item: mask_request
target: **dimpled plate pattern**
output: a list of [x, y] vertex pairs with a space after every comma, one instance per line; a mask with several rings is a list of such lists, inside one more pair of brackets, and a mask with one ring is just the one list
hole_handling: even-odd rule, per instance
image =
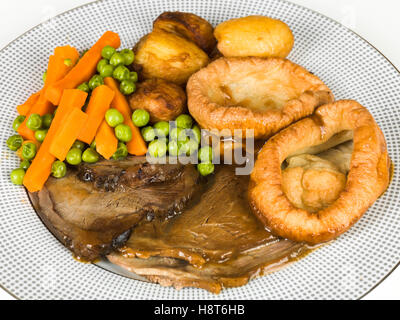
[[293, 30], [296, 40], [295, 46], [289, 58], [305, 67], [320, 77], [333, 91], [337, 99], [349, 98], [358, 100], [370, 110], [385, 134], [390, 155], [396, 168], [400, 159], [399, 131], [400, 117], [400, 76], [397, 70], [374, 48], [354, 33], [337, 23], [319, 14], [302, 7], [281, 0], [243, 1], [230, 1], [194, 0], [190, 1], [168, 0], [138, 1], [132, 0], [105, 0], [80, 7], [60, 15], [34, 28], [0, 51], [0, 103], [2, 110], [0, 114], [0, 162], [0, 284], [17, 297], [23, 299], [268, 299], [358, 299], [379, 283], [398, 263], [400, 258], [400, 221], [398, 196], [400, 191], [400, 178], [396, 169], [389, 189], [351, 230], [332, 243], [317, 250], [299, 261], [276, 273], [253, 280], [243, 287], [223, 290], [219, 296], [200, 289], [189, 288], [177, 290], [126, 278], [93, 265], [79, 263], [72, 259], [70, 252], [63, 247], [44, 226], [35, 213], [23, 188], [14, 186], [9, 181], [9, 172], [18, 165], [18, 159], [6, 146], [5, 140], [12, 134], [12, 122], [16, 115], [15, 107], [41, 87], [41, 76], [45, 69], [48, 57], [55, 46], [69, 44], [81, 50], [88, 48], [107, 30], [118, 32], [122, 40], [122, 47], [132, 47], [139, 38], [151, 30], [152, 22], [161, 12], [173, 10], [192, 12], [205, 18], [215, 25], [227, 19], [254, 14], [263, 14], [285, 21]]

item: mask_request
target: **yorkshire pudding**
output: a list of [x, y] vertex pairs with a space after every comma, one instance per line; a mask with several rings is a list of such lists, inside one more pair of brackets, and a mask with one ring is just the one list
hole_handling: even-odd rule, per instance
[[[317, 108], [314, 115], [293, 124], [270, 139], [261, 150], [252, 172], [248, 195], [253, 211], [267, 227], [276, 235], [296, 241], [314, 244], [331, 240], [349, 229], [387, 188], [389, 181], [390, 162], [383, 134], [370, 113], [356, 101], [340, 101]], [[352, 132], [353, 140], [352, 145], [345, 144], [332, 148], [332, 141], [349, 132]]]
[[245, 129], [253, 129], [255, 138], [266, 138], [293, 122], [313, 113], [314, 109], [319, 106], [333, 101], [333, 95], [328, 87], [317, 77], [311, 74], [306, 70], [288, 60], [277, 58], [269, 58], [250, 57], [246, 58], [220, 58], [191, 76], [187, 85], [188, 105], [190, 113], [204, 129], [229, 129], [233, 133], [234, 129], [242, 130], [243, 136], [248, 136]]

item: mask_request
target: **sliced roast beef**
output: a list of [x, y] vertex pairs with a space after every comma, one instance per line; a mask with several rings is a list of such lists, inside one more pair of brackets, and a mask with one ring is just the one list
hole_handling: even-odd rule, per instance
[[245, 284], [254, 276], [271, 271], [291, 261], [308, 250], [304, 244], [277, 238], [267, 231], [250, 210], [246, 197], [248, 184], [248, 176], [236, 176], [234, 166], [220, 166], [216, 172], [214, 178], [209, 181], [205, 192], [199, 194], [181, 214], [168, 220], [160, 220], [156, 219], [151, 223], [142, 223], [135, 227], [127, 243], [116, 252], [111, 253], [108, 257], [109, 261], [150, 280], [165, 285], [172, 285], [178, 288], [188, 286], [204, 288], [213, 292], [218, 292], [223, 287], [231, 287]]
[[195, 167], [190, 165], [185, 166], [177, 164], [148, 164], [144, 157], [132, 157], [122, 161], [102, 161], [92, 165], [82, 165], [76, 171], [70, 170], [66, 177], [60, 179], [50, 178], [40, 192], [29, 194], [39, 215], [52, 232], [70, 249], [80, 258], [91, 261], [119, 246], [126, 241], [130, 233], [131, 228], [136, 225], [145, 217], [150, 220], [156, 217], [161, 218], [173, 215], [181, 211], [186, 203], [199, 188], [198, 173]]

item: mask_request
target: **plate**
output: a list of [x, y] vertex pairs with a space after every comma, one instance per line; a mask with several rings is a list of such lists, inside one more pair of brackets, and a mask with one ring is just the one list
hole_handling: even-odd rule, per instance
[[386, 277], [398, 265], [400, 258], [400, 223], [399, 206], [400, 176], [396, 170], [388, 190], [351, 230], [332, 243], [317, 250], [299, 261], [276, 273], [255, 279], [243, 287], [223, 290], [221, 294], [215, 295], [201, 289], [187, 288], [180, 290], [131, 279], [105, 270], [99, 266], [79, 263], [72, 259], [71, 253], [62, 246], [45, 227], [35, 213], [23, 188], [14, 186], [9, 182], [9, 172], [19, 165], [17, 158], [6, 146], [6, 140], [12, 133], [12, 122], [16, 115], [16, 106], [26, 100], [31, 93], [41, 89], [41, 76], [45, 69], [48, 57], [55, 46], [69, 44], [82, 50], [91, 46], [106, 29], [120, 33], [123, 47], [131, 47], [145, 34], [151, 30], [152, 22], [161, 12], [178, 10], [192, 12], [205, 18], [214, 25], [231, 18], [255, 14], [267, 15], [285, 21], [293, 30], [296, 40], [295, 46], [289, 58], [319, 76], [333, 91], [337, 99], [356, 99], [370, 110], [386, 136], [389, 153], [396, 169], [400, 160], [400, 74], [386, 58], [360, 37], [338, 23], [305, 8], [280, 0], [245, 1], [181, 0], [155, 0], [138, 2], [134, 0], [103, 0], [80, 7], [60, 15], [36, 27], [15, 40], [0, 52], [0, 103], [2, 110], [0, 114], [0, 162], [0, 284], [17, 298], [30, 299], [356, 299], [365, 295]]

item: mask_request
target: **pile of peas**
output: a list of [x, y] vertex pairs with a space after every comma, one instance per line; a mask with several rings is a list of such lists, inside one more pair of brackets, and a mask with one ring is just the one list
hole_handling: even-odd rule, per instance
[[152, 126], [148, 126], [150, 115], [146, 110], [138, 109], [132, 113], [132, 120], [135, 125], [142, 128], [141, 131], [143, 139], [149, 143], [148, 148], [149, 155], [153, 157], [164, 157], [167, 153], [172, 156], [178, 156], [183, 155], [190, 156], [197, 153], [200, 163], [196, 166], [201, 175], [206, 176], [214, 172], [213, 155], [213, 149], [209, 146], [200, 147], [201, 139], [201, 132], [199, 126], [194, 123], [190, 115], [182, 114], [175, 119], [174, 126], [170, 129], [170, 123], [166, 121], [159, 121]]
[[[10, 175], [11, 181], [17, 185], [22, 185], [24, 176], [32, 161], [35, 157], [38, 150], [37, 143], [30, 141], [24, 141], [21, 135], [15, 134], [8, 139], [6, 143], [10, 150], [18, 152], [22, 160], [19, 168], [13, 170]], [[54, 116], [53, 114], [45, 114], [43, 117], [38, 114], [31, 114], [26, 122], [26, 126], [34, 132], [35, 137], [38, 142], [42, 142], [45, 138]], [[21, 115], [16, 117], [13, 123], [13, 128], [16, 132], [20, 125], [25, 121], [26, 117]]]
[[77, 88], [88, 93], [92, 90], [99, 86], [104, 84], [104, 77], [112, 77], [120, 82], [120, 91], [125, 95], [129, 95], [136, 91], [136, 82], [138, 81], [138, 77], [137, 73], [128, 69], [127, 66], [131, 65], [134, 61], [135, 56], [132, 50], [126, 49], [119, 51], [110, 46], [105, 46], [102, 50], [102, 60], [100, 60], [97, 66], [97, 70], [98, 74], [94, 75], [89, 81], [82, 84]]
[[[122, 114], [116, 109], [110, 108], [105, 115], [105, 119], [110, 127], [114, 128], [115, 136], [119, 140], [117, 149], [115, 153], [113, 154], [112, 159], [116, 160], [120, 160], [126, 158], [128, 154], [126, 143], [132, 140], [132, 132], [130, 127], [124, 124], [124, 118]], [[71, 165], [79, 165], [82, 161], [88, 163], [95, 163], [100, 160], [100, 156], [96, 150], [96, 144], [95, 140], [88, 146], [84, 143], [78, 140], [77, 140], [71, 148], [68, 153], [66, 157], [66, 162]]]

